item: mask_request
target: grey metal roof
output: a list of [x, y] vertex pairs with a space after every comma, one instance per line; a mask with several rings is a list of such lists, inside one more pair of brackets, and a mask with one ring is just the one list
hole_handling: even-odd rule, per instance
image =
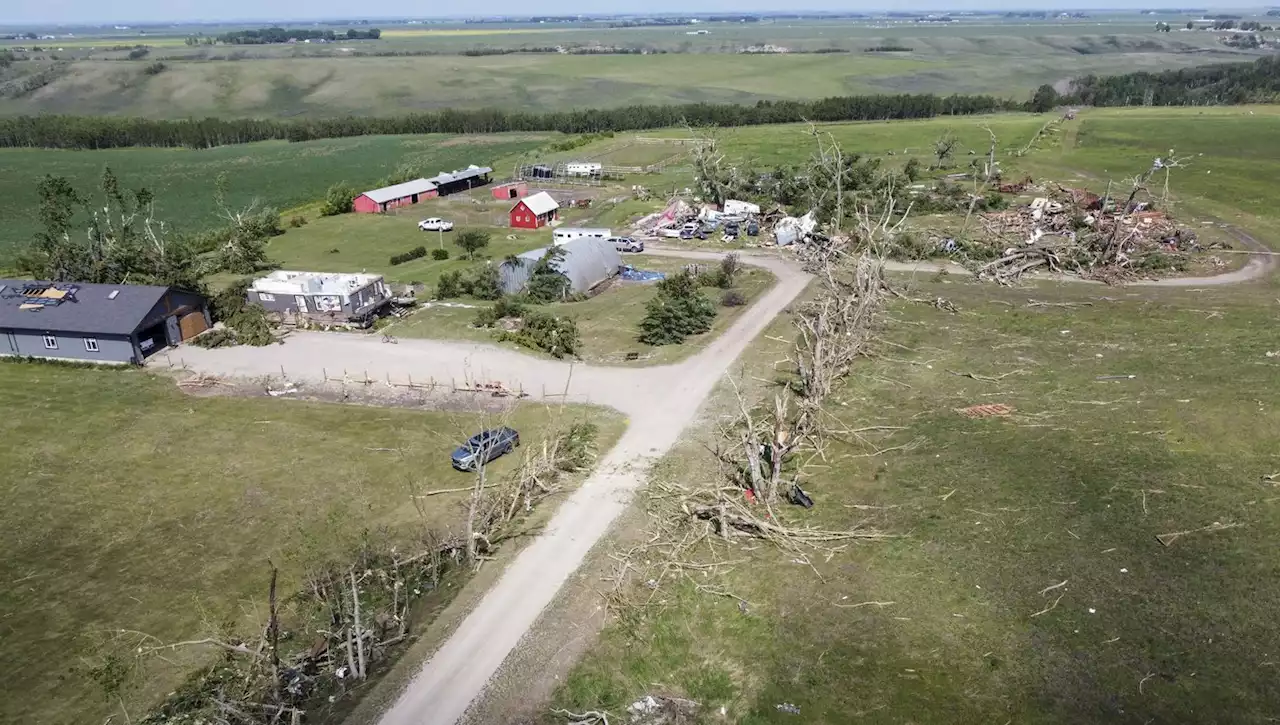
[[[623, 261], [614, 244], [602, 239], [584, 237], [570, 241], [557, 247], [565, 252], [555, 268], [568, 278], [573, 292], [585, 292], [618, 273]], [[519, 269], [512, 269], [506, 264], [499, 270], [505, 292], [513, 293], [523, 288], [531, 275], [533, 266], [547, 253], [547, 248], [540, 248], [516, 255], [523, 261]]]
[[437, 185], [431, 181], [423, 178], [413, 180], [391, 186], [364, 192], [362, 195], [368, 197], [377, 203], [384, 203], [414, 195], [428, 192], [436, 189]]
[[436, 176], [429, 179], [439, 185], [443, 185], [478, 177], [492, 172], [492, 168], [486, 167], [471, 166], [466, 169], [449, 172], [442, 172]]
[[[46, 332], [94, 333], [127, 335], [135, 331], [169, 289], [162, 286], [87, 284], [83, 283], [54, 283], [25, 280], [0, 279], [0, 328]], [[43, 306], [37, 309], [21, 309], [22, 305], [31, 303], [32, 299], [23, 294], [23, 290], [38, 287], [53, 287], [74, 292], [65, 296], [58, 304]], [[113, 300], [110, 296], [113, 291], [117, 292]]]

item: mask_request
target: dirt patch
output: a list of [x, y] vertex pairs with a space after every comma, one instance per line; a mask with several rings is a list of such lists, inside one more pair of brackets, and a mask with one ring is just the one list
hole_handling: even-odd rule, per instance
[[369, 384], [357, 383], [294, 381], [276, 376], [253, 378], [223, 377], [175, 371], [172, 376], [180, 390], [194, 397], [273, 398], [283, 400], [301, 400], [380, 407], [391, 407], [448, 412], [480, 412], [498, 414], [508, 412], [519, 402], [517, 398], [485, 391], [473, 392], [396, 388], [376, 383]]

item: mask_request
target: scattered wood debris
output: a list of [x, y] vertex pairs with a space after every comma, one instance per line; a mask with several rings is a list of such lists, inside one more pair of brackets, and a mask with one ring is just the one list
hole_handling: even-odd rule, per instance
[[956, 412], [967, 418], [973, 419], [1011, 415], [1016, 409], [1006, 404], [983, 404], [962, 408], [956, 409]]

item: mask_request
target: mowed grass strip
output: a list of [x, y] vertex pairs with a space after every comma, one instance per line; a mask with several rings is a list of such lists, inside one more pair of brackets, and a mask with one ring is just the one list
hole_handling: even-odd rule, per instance
[[[792, 722], [776, 705], [792, 702], [808, 722], [1266, 722], [1280, 696], [1272, 670], [1280, 633], [1272, 608], [1280, 588], [1273, 542], [1280, 529], [1280, 489], [1262, 477], [1280, 470], [1275, 361], [1269, 357], [1271, 304], [1238, 292], [1173, 293], [1172, 297], [1047, 288], [1007, 291], [949, 285], [921, 290], [950, 297], [965, 310], [957, 317], [922, 307], [894, 306], [890, 360], [864, 362], [827, 410], [846, 427], [905, 426], [903, 431], [863, 432], [874, 444], [833, 443], [805, 486], [818, 505], [808, 512], [788, 507], [778, 513], [787, 520], [831, 530], [864, 522], [902, 537], [808, 556], [817, 573], [791, 552], [738, 546], [715, 557], [744, 560], [723, 578], [695, 579], [748, 601], [745, 614], [734, 600], [702, 593], [670, 576], [656, 595], [642, 587], [638, 600], [652, 603], [619, 616], [555, 697], [555, 707], [620, 711], [644, 693], [685, 695], [739, 723]], [[659, 475], [678, 483], [705, 485], [719, 474], [700, 440], [691, 440], [663, 464]], [[1012, 406], [1012, 416], [971, 420], [954, 409], [993, 402]], [[753, 366], [764, 374], [785, 346], [756, 349]], [[1028, 308], [1028, 300], [1094, 302], [1093, 308]], [[959, 377], [950, 372], [1008, 376], [996, 383]], [[1164, 546], [1158, 535], [1192, 531]], [[868, 454], [916, 441], [915, 449]]]
[[[9, 674], [0, 686], [0, 722], [51, 724], [101, 722], [120, 706], [86, 675], [101, 644], [117, 629], [138, 630], [169, 642], [201, 637], [222, 621], [250, 627], [259, 624], [270, 559], [281, 568], [284, 593], [299, 585], [301, 569], [316, 556], [342, 556], [345, 545], [363, 531], [384, 528], [407, 541], [426, 526], [456, 526], [465, 494], [424, 498], [426, 520], [411, 501], [415, 491], [466, 486], [467, 477], [450, 469], [449, 455], [455, 446], [494, 417], [462, 412], [429, 412], [267, 399], [193, 398], [180, 393], [170, 381], [137, 371], [101, 371], [0, 363], [0, 405], [9, 413], [0, 424], [0, 468], [6, 472], [0, 492], [0, 664]], [[510, 423], [533, 442], [559, 422], [589, 419], [601, 425], [601, 447], [606, 449], [622, 430], [621, 417], [600, 410], [520, 405]], [[206, 653], [174, 652], [174, 667], [152, 659], [140, 687], [123, 692], [125, 705], [135, 717], [173, 688]], [[493, 466], [506, 473], [518, 462], [510, 455]]]

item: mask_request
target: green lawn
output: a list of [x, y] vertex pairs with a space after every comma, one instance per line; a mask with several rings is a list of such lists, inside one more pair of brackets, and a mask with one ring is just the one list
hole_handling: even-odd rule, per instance
[[[930, 282], [918, 294], [948, 296], [964, 310], [956, 317], [925, 306], [894, 305], [882, 359], [863, 362], [828, 408], [832, 427], [901, 426], [904, 430], [862, 432], [875, 446], [833, 441], [804, 484], [817, 507], [776, 511], [783, 520], [830, 530], [868, 523], [901, 538], [852, 544], [834, 553], [809, 552], [814, 569], [767, 544], [699, 548], [692, 562], [733, 561], [721, 578], [694, 571], [697, 583], [746, 599], [746, 614], [733, 599], [694, 591], [693, 584], [670, 575], [656, 594], [637, 580], [635, 601], [650, 603], [619, 612], [557, 693], [552, 708], [607, 709], [616, 716], [645, 693], [686, 696], [739, 723], [786, 723], [800, 720], [775, 708], [793, 702], [809, 723], [1069, 723], [1096, 722], [1265, 723], [1274, 716], [1280, 692], [1273, 670], [1280, 632], [1272, 604], [1280, 594], [1280, 570], [1273, 543], [1280, 531], [1280, 491], [1262, 476], [1280, 471], [1274, 360], [1274, 295], [1262, 287], [1162, 293], [1050, 287], [1015, 290]], [[660, 464], [659, 480], [707, 486], [721, 474], [698, 436]], [[751, 352], [746, 373], [766, 379], [791, 333], [782, 319]], [[1001, 402], [1017, 409], [1009, 418], [965, 419], [954, 408]], [[1240, 527], [1186, 534], [1165, 547], [1157, 535], [1201, 529], [1216, 522]], [[1030, 300], [1092, 302], [1076, 309], [1027, 307]], [[732, 394], [724, 390], [708, 415], [734, 410]], [[1005, 378], [995, 383], [959, 377], [947, 371]], [[915, 449], [868, 454], [916, 441]]]
[[[435, 213], [426, 204], [410, 213], [392, 214], [354, 214], [317, 219], [298, 229], [292, 229], [270, 241], [268, 256], [283, 268], [325, 272], [348, 272], [365, 270], [383, 274], [393, 282], [419, 282], [432, 286], [441, 273], [453, 269], [463, 269], [473, 265], [453, 241], [466, 229], [483, 229], [491, 234], [490, 246], [477, 253], [477, 261], [500, 261], [509, 255], [548, 245], [551, 234], [549, 230], [516, 230], [493, 227], [467, 227], [460, 223], [452, 233], [422, 232], [417, 227], [418, 221]], [[444, 246], [451, 256], [447, 261], [435, 261], [429, 256], [394, 266], [390, 265], [390, 256], [411, 250], [424, 245], [429, 251]]]
[[[1030, 171], [1066, 179], [1082, 174], [1085, 186], [1104, 187], [1106, 178], [1120, 182], [1148, 169], [1155, 158], [1168, 158], [1171, 148], [1177, 157], [1186, 157], [1185, 168], [1171, 170], [1168, 184], [1175, 200], [1188, 212], [1215, 216], [1239, 224], [1273, 246], [1280, 243], [1280, 212], [1275, 203], [1275, 190], [1280, 184], [1280, 168], [1273, 162], [1280, 152], [1280, 135], [1272, 131], [1280, 121], [1280, 106], [1250, 106], [1246, 107], [1158, 109], [1090, 109], [1068, 125], [1061, 144], [1016, 162]], [[1162, 186], [1163, 176], [1156, 179]]]
[[[97, 649], [115, 629], [139, 630], [168, 641], [204, 636], [213, 622], [257, 621], [250, 604], [264, 599], [269, 559], [282, 568], [282, 591], [292, 591], [308, 558], [363, 530], [384, 527], [404, 538], [424, 527], [456, 523], [460, 495], [431, 497], [423, 518], [411, 500], [412, 491], [465, 485], [449, 465], [448, 454], [459, 440], [485, 424], [481, 416], [459, 412], [429, 412], [266, 399], [190, 398], [164, 379], [137, 371], [96, 371], [17, 363], [0, 364], [0, 405], [10, 412], [1, 425], [0, 468], [8, 472], [0, 496], [0, 643], [0, 664], [8, 673], [0, 687], [0, 721], [36, 725], [101, 723], [110, 712], [122, 723], [119, 706], [85, 675]], [[600, 423], [602, 449], [621, 433], [622, 419], [604, 411], [520, 405], [512, 425], [532, 435], [559, 420], [589, 417]], [[135, 717], [184, 678], [192, 652], [175, 654], [172, 668], [154, 660], [141, 689], [126, 694], [125, 704]], [[516, 462], [508, 457], [495, 465], [506, 471]], [[369, 449], [399, 448], [399, 455]]]
[[509, 168], [505, 159], [539, 146], [546, 135], [513, 134], [480, 137], [444, 136], [361, 137], [301, 143], [267, 142], [200, 150], [148, 148], [134, 148], [93, 151], [0, 149], [0, 217], [7, 221], [0, 231], [0, 264], [19, 246], [28, 242], [38, 226], [37, 182], [47, 174], [66, 176], [82, 194], [96, 199], [102, 170], [110, 166], [125, 187], [147, 186], [156, 196], [156, 217], [178, 231], [199, 231], [220, 223], [214, 196], [214, 181], [219, 174], [227, 174], [228, 203], [236, 210], [256, 201], [283, 210], [320, 199], [331, 184], [345, 180], [361, 192], [403, 165], [411, 165], [427, 176], [472, 164]]
[[[619, 282], [612, 283], [608, 289], [585, 301], [548, 305], [541, 308], [554, 314], [571, 317], [577, 322], [583, 341], [582, 360], [592, 363], [622, 364], [628, 353], [637, 352], [641, 358], [629, 364], [653, 365], [677, 362], [701, 350], [732, 324], [748, 308], [720, 306], [724, 291], [716, 288], [704, 288], [703, 293], [717, 304], [718, 314], [711, 331], [678, 345], [652, 347], [638, 342], [639, 324], [645, 314], [645, 304], [656, 294], [653, 283]], [[478, 310], [469, 308], [427, 307], [385, 329], [396, 336], [494, 341], [494, 331], [472, 326]], [[746, 266], [733, 288], [753, 302], [776, 282], [772, 273]], [[648, 257], [641, 255], [627, 255], [624, 261], [640, 269], [675, 272], [690, 262], [669, 258]], [[483, 306], [487, 303], [462, 301], [466, 304]]]

